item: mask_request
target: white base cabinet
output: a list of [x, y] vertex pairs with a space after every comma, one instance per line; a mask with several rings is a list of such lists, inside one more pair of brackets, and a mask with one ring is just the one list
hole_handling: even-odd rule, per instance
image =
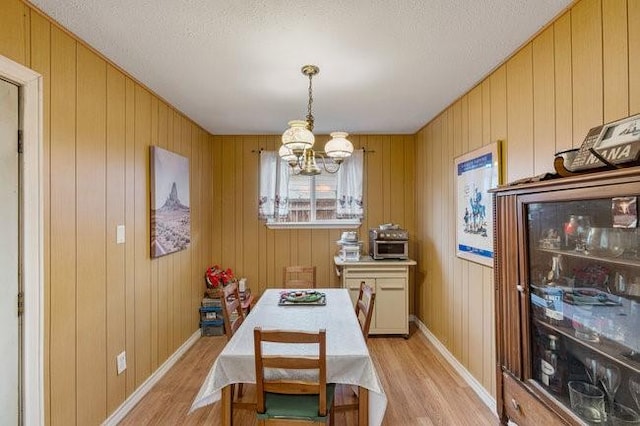
[[370, 334], [398, 334], [407, 337], [409, 332], [408, 324], [409, 316], [409, 267], [417, 263], [412, 260], [373, 260], [367, 256], [357, 261], [342, 261], [338, 256], [334, 260], [341, 279], [342, 287], [348, 289], [354, 305], [359, 293], [360, 283], [364, 281], [376, 291], [376, 297], [370, 329]]

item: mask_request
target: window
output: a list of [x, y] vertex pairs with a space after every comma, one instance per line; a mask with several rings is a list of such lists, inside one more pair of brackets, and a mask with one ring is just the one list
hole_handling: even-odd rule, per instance
[[299, 227], [305, 228], [316, 227], [324, 228], [337, 227], [341, 228], [358, 227], [362, 218], [362, 149], [358, 151], [343, 163], [339, 171], [334, 174], [324, 173], [314, 176], [306, 176], [292, 173], [292, 169], [273, 152], [262, 151], [260, 162], [260, 185], [259, 214], [269, 227], [276, 228], [280, 227], [284, 228]]
[[315, 176], [291, 175], [289, 182], [289, 210], [286, 221], [291, 222], [307, 222], [319, 220], [332, 220], [337, 219], [336, 209], [337, 189], [337, 174], [322, 174]]

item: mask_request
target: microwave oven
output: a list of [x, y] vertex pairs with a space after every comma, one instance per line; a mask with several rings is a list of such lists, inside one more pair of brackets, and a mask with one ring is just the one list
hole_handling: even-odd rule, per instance
[[369, 254], [374, 260], [389, 259], [408, 259], [408, 241], [394, 240], [371, 240], [369, 247]]

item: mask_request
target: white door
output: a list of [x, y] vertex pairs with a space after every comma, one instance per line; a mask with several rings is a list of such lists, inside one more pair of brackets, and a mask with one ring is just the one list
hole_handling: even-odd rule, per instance
[[20, 387], [20, 370], [19, 357], [20, 339], [18, 309], [19, 277], [18, 273], [19, 257], [19, 195], [18, 122], [18, 87], [0, 79], [0, 222], [1, 226], [0, 241], [0, 425], [19, 425]]

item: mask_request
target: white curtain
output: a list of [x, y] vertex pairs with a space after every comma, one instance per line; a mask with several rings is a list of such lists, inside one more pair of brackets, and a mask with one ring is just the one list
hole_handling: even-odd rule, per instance
[[363, 219], [363, 149], [356, 149], [350, 157], [345, 160], [338, 173], [337, 190], [337, 217], [342, 219], [347, 218], [352, 218]]
[[259, 213], [259, 218], [263, 220], [274, 220], [278, 218], [288, 216], [288, 190], [290, 171], [288, 165], [280, 159], [277, 152], [271, 151], [261, 151], [260, 156], [260, 190], [258, 203]]

